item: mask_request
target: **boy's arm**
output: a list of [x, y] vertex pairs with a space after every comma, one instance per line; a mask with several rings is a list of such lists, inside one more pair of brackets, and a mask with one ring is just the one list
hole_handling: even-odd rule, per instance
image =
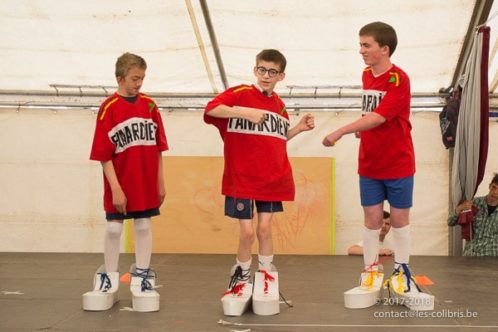
[[301, 119], [297, 125], [290, 129], [289, 130], [287, 134], [287, 140], [291, 139], [301, 132], [306, 131], [312, 130], [315, 126], [314, 121], [314, 117], [311, 113], [306, 113]]
[[165, 188], [163, 171], [163, 167], [162, 154], [163, 153], [159, 152], [159, 156], [158, 175], [158, 189], [159, 193], [160, 205], [161, 206], [165, 198], [165, 193], [166, 195]]
[[101, 162], [103, 169], [103, 171], [110, 185], [112, 193], [112, 200], [113, 204], [117, 211], [123, 214], [126, 214], [127, 199], [121, 187], [116, 175], [112, 160], [108, 160], [110, 161]]
[[324, 138], [322, 142], [323, 145], [328, 147], [334, 145], [336, 141], [340, 139], [344, 135], [357, 132], [368, 130], [376, 127], [380, 125], [386, 121], [386, 118], [374, 112], [371, 112], [357, 120], [347, 125], [342, 127], [331, 133]]
[[239, 106], [233, 106], [233, 107], [225, 105], [218, 105], [212, 109], [207, 112], [207, 115], [212, 116], [218, 118], [238, 118], [245, 119], [256, 124], [262, 124], [265, 120], [265, 112], [259, 109]]

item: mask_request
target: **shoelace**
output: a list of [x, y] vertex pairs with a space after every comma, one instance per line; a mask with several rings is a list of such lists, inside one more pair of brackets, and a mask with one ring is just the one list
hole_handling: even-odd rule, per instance
[[361, 276], [360, 279], [360, 283], [361, 285], [369, 288], [373, 287], [373, 284], [375, 277], [380, 277], [382, 272], [380, 272], [377, 270], [373, 270], [371, 269], [375, 266], [379, 266], [378, 262], [375, 262], [370, 265], [362, 272], [367, 273], [368, 273], [368, 276], [366, 280], [365, 281], [361, 280]]
[[100, 285], [99, 290], [103, 291], [101, 292], [106, 292], [112, 287], [110, 279], [107, 273], [98, 273], [99, 276], [100, 274]]
[[228, 287], [229, 290], [224, 294], [232, 294], [239, 295], [240, 297], [242, 291], [245, 286], [245, 283], [239, 283], [242, 282], [247, 282], [250, 278], [250, 270], [243, 271], [241, 266], [237, 266], [231, 278]]
[[[411, 283], [413, 283], [418, 291], [421, 292], [421, 290], [417, 284], [412, 276], [407, 264], [403, 263], [398, 267], [398, 268], [394, 270], [393, 275], [396, 275], [396, 278], [398, 286], [395, 292], [402, 293], [410, 292], [411, 288]], [[404, 290], [403, 276], [405, 274], [407, 287]], [[386, 280], [386, 284], [389, 284], [389, 280], [390, 279]]]
[[260, 270], [258, 271], [264, 274], [264, 293], [267, 294], [268, 294], [268, 290], [269, 286], [268, 282], [271, 282], [275, 280], [273, 276], [272, 276], [265, 270]]
[[137, 277], [142, 278], [141, 285], [141, 290], [142, 292], [147, 291], [152, 291], [154, 288], [147, 278], [151, 277], [149, 275], [150, 269], [144, 269], [136, 268], [136, 272], [133, 274]]

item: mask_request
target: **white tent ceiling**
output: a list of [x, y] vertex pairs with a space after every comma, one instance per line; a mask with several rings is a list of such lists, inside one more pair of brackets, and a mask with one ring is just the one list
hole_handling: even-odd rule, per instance
[[[148, 0], [140, 1], [118, 0], [73, 0], [69, 1], [49, 0], [0, 0], [0, 27], [2, 39], [0, 58], [0, 68], [3, 78], [1, 90], [53, 90], [50, 84], [91, 85], [115, 86], [114, 65], [116, 57], [127, 50], [141, 55], [147, 60], [149, 66], [143, 90], [150, 93], [212, 93], [224, 90], [200, 3], [194, 0]], [[207, 3], [229, 86], [253, 82], [252, 70], [256, 53], [263, 48], [278, 48], [286, 55], [288, 62], [286, 79], [280, 87], [279, 92], [288, 91], [288, 85], [311, 86], [352, 86], [360, 84], [360, 73], [364, 66], [358, 52], [358, 31], [364, 24], [378, 20], [387, 22], [396, 28], [399, 41], [398, 48], [391, 59], [411, 75], [413, 93], [437, 93], [440, 88], [450, 86], [461, 51], [476, 1], [470, 0], [380, 0], [376, 1], [344, 0], [303, 1], [299, 0], [212, 0]], [[488, 23], [491, 27], [490, 85], [496, 93], [496, 75], [498, 58], [496, 54], [498, 17]], [[491, 16], [498, 10], [496, 1], [491, 10]]]

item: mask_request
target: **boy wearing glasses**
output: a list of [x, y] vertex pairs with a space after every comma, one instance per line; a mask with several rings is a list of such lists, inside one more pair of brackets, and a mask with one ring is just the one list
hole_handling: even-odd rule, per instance
[[[252, 260], [251, 249], [256, 234], [259, 243], [258, 254], [258, 270], [264, 274], [266, 284], [274, 277], [268, 274], [275, 270], [273, 264], [272, 219], [273, 213], [283, 211], [282, 201], [293, 201], [295, 192], [291, 166], [288, 159], [286, 148], [287, 141], [300, 133], [314, 128], [314, 117], [310, 114], [304, 115], [297, 125], [291, 128], [287, 111], [283, 102], [274, 91], [276, 84], [285, 78], [286, 59], [282, 53], [273, 49], [265, 49], [256, 56], [256, 65], [253, 70], [257, 83], [252, 85], [240, 85], [229, 89], [217, 96], [206, 105], [204, 116], [204, 121], [217, 127], [224, 142], [224, 154], [225, 164], [222, 185], [222, 193], [225, 197], [225, 215], [239, 220], [240, 232], [236, 262], [231, 271], [231, 277], [228, 289], [222, 300], [225, 315], [239, 315], [243, 313], [252, 294], [252, 288], [250, 268]], [[253, 302], [254, 312], [261, 314], [275, 314], [279, 312], [277, 291], [276, 307], [258, 312], [258, 304]], [[255, 205], [257, 212], [257, 226], [255, 235], [252, 223]]]

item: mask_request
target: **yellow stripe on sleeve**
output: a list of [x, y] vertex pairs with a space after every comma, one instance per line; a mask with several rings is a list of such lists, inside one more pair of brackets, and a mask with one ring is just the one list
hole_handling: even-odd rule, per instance
[[100, 117], [100, 121], [101, 119], [102, 121], [105, 116], [107, 110], [112, 104], [118, 100], [118, 97], [115, 98], [108, 103], [104, 108], [102, 113]]

